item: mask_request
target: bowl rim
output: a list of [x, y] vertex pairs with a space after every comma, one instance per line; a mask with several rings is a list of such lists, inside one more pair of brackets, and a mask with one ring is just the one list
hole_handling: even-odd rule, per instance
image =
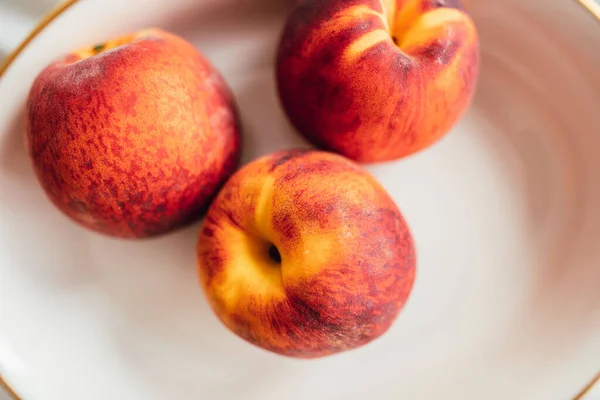
[[[56, 19], [73, 6], [83, 0], [63, 0], [56, 6], [43, 16], [30, 32], [20, 43], [0, 64], [0, 81], [10, 67], [33, 40], [49, 25]], [[582, 7], [600, 24], [600, 0], [569, 0], [578, 4]], [[600, 382], [600, 372], [594, 377], [593, 377], [581, 391], [573, 397], [573, 400], [581, 400], [595, 388]], [[23, 400], [9, 384], [0, 373], [0, 389], [4, 389], [13, 400]]]
[[15, 49], [10, 52], [7, 56], [0, 64], [0, 78], [2, 78], [5, 73], [18, 57], [35, 38], [52, 22], [71, 7], [81, 0], [64, 0], [46, 14], [41, 19], [24, 39], [20, 43]]

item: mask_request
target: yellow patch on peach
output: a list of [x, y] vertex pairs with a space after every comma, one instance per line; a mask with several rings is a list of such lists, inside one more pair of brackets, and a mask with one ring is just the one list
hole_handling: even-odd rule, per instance
[[388, 32], [384, 30], [376, 30], [371, 32], [370, 32], [361, 37], [357, 39], [349, 45], [345, 52], [345, 62], [354, 62], [357, 58], [361, 56], [364, 51], [376, 45], [385, 41], [389, 41], [390, 37]]
[[452, 29], [452, 23], [463, 24], [472, 33], [467, 37], [471, 40], [470, 44], [475, 44], [472, 42], [474, 35], [475, 27], [471, 20], [465, 18], [465, 14], [458, 10], [452, 9], [440, 8], [429, 12], [416, 18], [410, 28], [405, 30], [401, 36], [402, 40], [398, 43], [399, 47], [409, 54], [411, 54], [411, 49], [446, 36], [448, 36], [448, 30]]

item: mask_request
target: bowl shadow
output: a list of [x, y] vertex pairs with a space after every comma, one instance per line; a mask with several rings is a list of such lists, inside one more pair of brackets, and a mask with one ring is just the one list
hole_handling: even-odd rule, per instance
[[[145, 388], [151, 388], [157, 399], [168, 397], [185, 399], [198, 398], [198, 382], [202, 382], [203, 393], [223, 393], [223, 398], [250, 397], [254, 391], [259, 391], [278, 373], [276, 365], [279, 358], [247, 344], [227, 330], [212, 311], [202, 291], [196, 271], [195, 251], [198, 228], [196, 224], [173, 234], [144, 243], [116, 244], [114, 258], [102, 260], [102, 265], [110, 265], [110, 271], [101, 266], [102, 292], [108, 307], [113, 310], [116, 317], [107, 323], [115, 347], [121, 359], [138, 377]], [[98, 250], [108, 248], [103, 244], [99, 244]], [[121, 251], [126, 251], [128, 256], [124, 257]], [[257, 361], [262, 367], [256, 369]], [[165, 388], [169, 388], [169, 393], [164, 393]]]

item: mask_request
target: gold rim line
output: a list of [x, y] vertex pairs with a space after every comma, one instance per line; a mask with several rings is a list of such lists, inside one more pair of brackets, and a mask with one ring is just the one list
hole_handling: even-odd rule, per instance
[[575, 0], [581, 5], [594, 17], [600, 22], [600, 2], [597, 1], [599, 0]]
[[[80, 0], [65, 0], [59, 4], [44, 16], [21, 43], [12, 51], [8, 55], [0, 64], [0, 79], [16, 59], [25, 49], [49, 24]], [[15, 400], [23, 400], [1, 375], [0, 376], [0, 389], [4, 389], [7, 394]]]
[[0, 389], [4, 389], [9, 396], [16, 400], [23, 400], [22, 398], [18, 396], [15, 392], [8, 384], [3, 378], [0, 374]]
[[587, 385], [573, 400], [584, 400], [584, 397], [589, 394], [595, 388], [596, 388], [597, 384], [600, 383], [600, 373], [594, 377], [592, 381], [590, 381]]
[[0, 65], [0, 79], [14, 61], [27, 46], [54, 20], [68, 9], [80, 0], [65, 0], [48, 13], [42, 19], [29, 34], [5, 59]]
[[[65, 0], [42, 18], [40, 21], [24, 40], [10, 53], [0, 65], [0, 79], [15, 60], [36, 37], [52, 22], [72, 6], [81, 0]], [[600, 23], [600, 4], [593, 0], [574, 0], [581, 5]], [[573, 400], [583, 400], [583, 397], [590, 393], [596, 384], [600, 383], [600, 372], [582, 391], [573, 398]], [[23, 400], [3, 378], [0, 374], [0, 388], [2, 388], [15, 400]]]

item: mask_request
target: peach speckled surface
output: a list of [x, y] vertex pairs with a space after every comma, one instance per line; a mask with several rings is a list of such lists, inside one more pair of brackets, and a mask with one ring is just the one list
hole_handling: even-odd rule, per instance
[[294, 126], [312, 143], [361, 162], [377, 162], [395, 160], [423, 150], [440, 140], [457, 122], [471, 103], [478, 75], [479, 57], [478, 39], [474, 23], [461, 4], [445, 1], [413, 0], [404, 2], [400, 13], [395, 7], [376, 1], [369, 5], [339, 0], [306, 0], [291, 15], [284, 28], [276, 65], [278, 89], [282, 103]]
[[[43, 70], [30, 88], [27, 105], [27, 144], [37, 177], [54, 204], [75, 221], [98, 232], [121, 238], [153, 237], [168, 233], [196, 221], [206, 209], [218, 189], [238, 166], [240, 155], [240, 120], [231, 91], [220, 74], [195, 46], [178, 36], [156, 29], [147, 29], [113, 42], [105, 42], [99, 53], [87, 54], [89, 48], [63, 57]], [[64, 111], [69, 109], [80, 110], [74, 114]], [[94, 59], [101, 60], [101, 66], [95, 63]]]
[[[423, 313], [420, 322], [415, 316], [414, 307], [408, 310], [408, 320], [417, 323], [413, 325], [423, 329], [413, 331], [412, 339], [423, 347], [434, 349], [440, 357], [416, 357], [416, 349], [405, 348], [404, 356], [414, 358], [419, 374], [409, 375], [415, 368], [398, 367], [408, 376], [408, 387], [431, 386], [431, 378], [442, 387], [452, 387], [451, 379], [446, 379], [453, 369], [460, 373], [464, 365], [450, 362], [465, 359], [477, 368], [470, 369], [474, 382], [461, 383], [465, 392], [481, 394], [485, 387], [493, 387], [497, 383], [502, 387], [517, 387], [530, 395], [523, 400], [564, 400], [581, 388], [600, 366], [595, 366], [588, 354], [600, 354], [598, 346], [592, 344], [591, 334], [596, 331], [599, 325], [593, 311], [589, 311], [589, 319], [578, 319], [579, 312], [586, 309], [586, 299], [598, 299], [592, 294], [595, 290], [590, 282], [598, 276], [592, 273], [586, 274], [585, 269], [573, 270], [569, 276], [561, 275], [559, 267], [545, 274], [534, 268], [524, 275], [518, 275], [510, 262], [506, 263], [506, 270], [499, 274], [479, 275], [479, 267], [486, 266], [487, 258], [479, 259], [473, 282], [488, 290], [479, 291], [471, 290], [457, 282], [465, 276], [453, 274], [442, 268], [425, 268], [422, 281], [431, 285], [419, 286], [416, 305], [429, 312]], [[554, 254], [554, 248], [560, 247], [553, 242], [554, 227], [568, 228], [569, 210], [559, 207], [569, 203], [572, 199], [564, 195], [566, 189], [576, 188], [585, 177], [571, 173], [584, 164], [588, 159], [583, 155], [586, 146], [579, 142], [581, 158], [570, 164], [572, 154], [564, 154], [552, 147], [554, 133], [561, 137], [560, 129], [555, 130], [556, 125], [545, 121], [556, 121], [552, 116], [562, 113], [552, 106], [566, 103], [561, 101], [560, 97], [544, 96], [544, 84], [551, 81], [556, 83], [557, 92], [566, 98], [572, 98], [574, 93], [588, 99], [594, 99], [588, 90], [590, 86], [581, 80], [581, 71], [586, 71], [586, 61], [574, 66], [571, 59], [562, 58], [554, 65], [547, 61], [558, 60], [556, 51], [565, 46], [565, 53], [578, 55], [573, 60], [585, 60], [588, 54], [577, 54], [580, 48], [568, 42], [574, 38], [589, 39], [599, 32], [581, 18], [578, 29], [567, 30], [569, 34], [561, 37], [562, 29], [553, 38], [553, 49], [544, 47], [547, 37], [543, 35], [536, 39], [535, 32], [528, 28], [548, 27], [544, 22], [552, 19], [552, 6], [547, 13], [538, 20], [525, 10], [523, 15], [516, 13], [514, 21], [527, 21], [516, 25], [521, 35], [518, 41], [511, 41], [511, 36], [505, 31], [506, 23], [502, 24], [489, 12], [480, 8], [478, 15], [481, 21], [489, 21], [491, 28], [485, 32], [484, 40], [488, 45], [497, 43], [497, 47], [489, 47], [484, 55], [484, 62], [497, 76], [506, 80], [493, 81], [492, 74], [483, 76], [483, 90], [477, 100], [476, 115], [469, 115], [468, 124], [489, 129], [491, 137], [467, 136], [461, 133], [452, 137], [433, 152], [435, 160], [439, 168], [428, 175], [440, 190], [431, 192], [436, 198], [430, 200], [423, 191], [420, 201], [411, 201], [402, 196], [410, 216], [423, 202], [434, 210], [429, 219], [422, 217], [423, 226], [440, 227], [434, 219], [444, 218], [443, 210], [450, 209], [459, 214], [474, 203], [464, 202], [462, 196], [453, 191], [445, 205], [439, 203], [440, 193], [448, 193], [447, 182], [454, 182], [453, 188], [469, 188], [480, 194], [475, 186], [486, 186], [489, 192], [504, 194], [498, 187], [513, 187], [502, 178], [520, 176], [516, 170], [527, 174], [527, 191], [532, 190], [537, 192], [527, 194], [533, 220], [537, 221], [532, 227], [540, 234], [533, 246], [552, 242], [549, 253]], [[149, 285], [154, 291], [151, 296], [146, 296], [121, 286], [121, 275], [109, 277], [95, 264], [94, 260], [117, 260], [118, 258], [103, 252], [107, 243], [92, 239], [82, 239], [80, 234], [64, 229], [66, 240], [85, 245], [86, 252], [77, 250], [78, 256], [87, 259], [94, 268], [86, 274], [70, 275], [68, 263], [54, 275], [38, 268], [37, 273], [72, 290], [64, 298], [57, 296], [52, 298], [59, 303], [91, 283], [87, 279], [94, 279], [112, 289], [111, 295], [123, 300], [123, 308], [128, 309], [131, 322], [120, 320], [122, 314], [114, 315], [110, 326], [118, 332], [130, 326], [140, 327], [146, 330], [154, 330], [155, 337], [145, 337], [141, 340], [124, 342], [124, 352], [132, 357], [136, 372], [131, 380], [141, 387], [154, 387], [162, 380], [177, 386], [194, 381], [178, 376], [170, 376], [166, 367], [145, 357], [146, 352], [157, 351], [156, 347], [175, 337], [180, 341], [190, 340], [179, 315], [172, 310], [162, 310], [174, 329], [167, 332], [147, 319], [143, 302], [158, 296], [167, 296], [175, 294], [181, 298], [193, 298], [175, 277], [185, 275], [180, 270], [169, 276], [150, 270], [137, 271], [149, 274]], [[4, 57], [35, 25], [36, 20], [48, 10], [57, 1], [49, 0], [0, 0], [0, 58]], [[245, 384], [256, 387], [256, 393], [271, 393], [280, 389], [286, 378], [286, 369], [296, 372], [310, 373], [308, 368], [286, 365], [287, 368], [280, 368], [270, 361], [260, 364], [261, 370], [259, 374], [251, 375], [257, 364], [244, 365], [245, 357], [224, 359], [208, 350], [202, 354], [215, 359], [205, 373], [213, 377], [215, 382], [221, 382], [219, 390], [228, 385], [228, 376], [221, 373], [230, 365], [236, 365], [245, 370], [249, 379]], [[489, 365], [472, 354], [473, 346], [485, 345], [483, 330], [469, 342], [460, 338], [471, 330], [474, 323], [486, 317], [485, 313], [474, 304], [480, 301], [494, 303], [500, 312], [496, 316], [496, 322], [505, 319], [518, 335], [509, 330], [492, 332], [487, 354], [491, 360]], [[448, 305], [462, 305], [468, 312], [463, 319], [455, 319], [452, 326], [441, 322], [452, 310], [448, 308], [437, 308], [423, 301], [426, 293], [421, 288], [440, 290], [456, 285], [455, 298], [448, 298]], [[389, 186], [399, 179], [418, 194], [420, 189], [405, 176], [413, 172], [409, 165], [395, 173], [378, 166], [373, 169]], [[182, 250], [181, 241], [175, 242], [170, 253], [154, 252], [150, 245], [143, 249], [149, 256], [142, 259], [150, 263], [160, 258], [165, 262], [182, 257], [177, 254]], [[507, 65], [500, 61], [508, 43], [512, 44], [522, 60], [528, 60], [529, 66], [507, 58]], [[84, 304], [99, 310], [103, 307], [110, 307], [110, 303], [100, 304], [102, 299], [98, 294], [90, 293], [89, 297], [79, 299]], [[503, 229], [507, 226], [504, 221], [486, 213], [481, 213], [473, 224], [477, 226], [478, 222], [485, 219], [486, 223]], [[24, 359], [13, 358], [11, 371], [15, 377], [19, 376], [19, 363], [28, 358], [36, 359], [34, 352], [28, 352], [28, 345], [22, 346]], [[166, 365], [168, 360], [194, 350], [174, 346], [169, 353], [158, 351]], [[509, 157], [506, 169], [490, 169], [490, 162], [499, 154]], [[450, 247], [444, 247], [444, 241], [434, 242], [439, 253], [434, 258], [438, 263], [446, 262], [444, 256], [450, 252]], [[120, 361], [113, 364], [113, 372], [100, 371], [99, 376], [109, 376], [119, 380], [124, 364]], [[556, 175], [561, 185], [554, 186], [558, 180], [550, 180], [531, 163], [532, 159]], [[464, 159], [453, 158], [443, 151], [449, 147], [467, 149]], [[254, 80], [254, 93], [264, 93], [266, 79], [259, 73]], [[501, 195], [497, 197], [485, 197], [486, 202], [492, 210], [501, 203], [506, 206], [506, 199]], [[36, 393], [35, 386], [29, 392], [23, 382], [30, 382], [31, 387], [35, 385], [34, 375], [26, 375], [30, 380], [17, 380], [22, 393]], [[86, 312], [78, 313], [76, 320], [62, 319], [64, 325], [74, 329], [73, 321], [88, 323]], [[261, 114], [261, 108], [252, 107], [255, 95], [245, 95], [244, 104], [256, 114]], [[515, 314], [506, 311], [519, 299], [532, 309], [521, 309]], [[262, 387], [262, 376], [265, 371], [277, 378], [271, 387]], [[552, 77], [568, 75], [579, 90], [572, 89]], [[218, 350], [224, 350], [223, 341], [207, 335], [204, 339]], [[591, 132], [593, 127], [574, 124], [570, 132]], [[600, 400], [600, 387], [588, 393], [584, 400]], [[82, 345], [86, 343], [85, 336], [78, 341], [56, 341], [60, 345]], [[9, 361], [11, 353], [1, 346], [6, 343], [0, 341], [0, 356]], [[252, 130], [262, 126], [259, 119], [250, 119], [246, 122]], [[52, 362], [56, 349], [53, 345], [48, 352], [49, 361], [42, 365], [55, 366]], [[498, 12], [499, 18], [511, 14], [498, 9], [497, 1], [488, 8]], [[496, 287], [515, 291], [509, 296], [494, 292]], [[71, 311], [75, 316], [76, 307], [64, 307], [59, 315], [65, 316]], [[323, 388], [328, 384], [322, 376], [315, 376], [315, 382]], [[51, 259], [61, 259], [60, 253], [50, 251], [46, 256]], [[35, 213], [30, 199], [24, 202], [25, 209]], [[359, 384], [356, 392], [348, 392], [348, 396], [365, 394]], [[171, 298], [162, 306], [166, 307], [181, 304]], [[556, 317], [565, 319], [565, 325], [552, 325]], [[566, 157], [556, 164], [548, 154]], [[455, 347], [449, 348], [444, 342], [447, 338], [454, 339]], [[562, 123], [568, 124], [572, 122], [567, 115], [557, 119]], [[60, 219], [52, 217], [45, 219], [62, 227]], [[348, 370], [348, 364], [339, 363], [334, 366], [340, 370]], [[458, 249], [467, 254], [472, 250], [458, 243]], [[557, 297], [543, 306], [544, 295]], [[48, 237], [48, 242], [62, 249], [60, 242]], [[569, 284], [580, 281], [580, 286], [569, 292]], [[441, 336], [423, 336], [432, 330], [439, 331]], [[40, 302], [48, 307], [48, 315], [52, 313], [52, 302]], [[576, 114], [586, 108], [585, 102], [572, 112]], [[456, 179], [453, 171], [460, 171], [465, 180]], [[385, 378], [376, 375], [373, 382], [385, 383]], [[0, 400], [10, 400], [9, 396], [0, 390]], [[123, 249], [118, 246], [107, 247], [119, 254]], [[544, 143], [537, 151], [531, 147], [532, 143]], [[285, 124], [277, 119], [272, 123], [285, 129]], [[502, 368], [517, 362], [519, 369]], [[540, 130], [548, 134], [544, 139], [536, 135]], [[245, 48], [241, 45], [235, 54], [244, 54]], [[382, 345], [379, 357], [385, 357], [387, 353]], [[106, 393], [100, 380], [98, 393]], [[414, 163], [423, 167], [422, 158], [417, 158]], [[499, 260], [507, 255], [499, 251], [496, 255]], [[267, 140], [260, 143], [266, 148], [272, 144]], [[532, 292], [518, 291], [529, 285]], [[432, 365], [438, 361], [442, 363], [439, 370]], [[472, 154], [480, 151], [484, 155], [478, 158]], [[214, 49], [213, 54], [218, 58], [220, 49]], [[556, 198], [552, 204], [545, 202], [548, 198]], [[468, 356], [458, 357], [458, 351], [462, 351]], [[86, 374], [82, 382], [87, 382], [91, 374]], [[306, 388], [295, 386], [299, 394]], [[468, 395], [460, 398], [486, 398]], [[79, 356], [76, 350], [72, 355], [75, 360]], [[31, 398], [35, 400], [44, 400], [44, 396]], [[491, 118], [488, 110], [494, 110], [495, 114]], [[514, 277], [522, 277], [523, 281], [514, 281]], [[586, 196], [591, 194], [584, 191], [578, 195]], [[24, 224], [36, 225], [28, 222], [25, 214]], [[544, 385], [557, 390], [544, 390]], [[497, 118], [504, 119], [496, 127]], [[72, 276], [76, 276], [79, 281], [73, 283]], [[495, 285], [485, 286], [492, 279]], [[553, 280], [559, 280], [560, 284], [552, 285]], [[527, 77], [530, 81], [513, 79]], [[499, 215], [503, 216], [506, 209], [501, 209]], [[583, 327], [578, 335], [571, 334]], [[561, 393], [560, 397], [552, 398], [555, 393]], [[422, 376], [421, 371], [427, 371], [428, 376]], [[429, 395], [435, 391], [423, 389]], [[55, 393], [49, 399], [60, 398]], [[452, 233], [460, 238], [460, 231]], [[564, 349], [566, 353], [557, 352], [559, 348]], [[418, 237], [423, 237], [419, 226]], [[468, 185], [469, 179], [473, 181], [473, 186]], [[533, 364], [537, 365], [537, 369], [530, 369]], [[49, 326], [49, 336], [54, 333]], [[519, 12], [527, 8], [519, 6]], [[583, 210], [586, 203], [579, 204]], [[492, 375], [498, 380], [489, 380]], [[45, 382], [50, 387], [59, 387]], [[78, 399], [77, 395], [67, 399]], [[532, 141], [525, 140], [525, 136], [529, 137]], [[562, 259], [559, 253], [556, 259]], [[30, 176], [21, 171], [23, 176]], [[424, 360], [420, 365], [417, 360]], [[576, 34], [580, 28], [581, 35]], [[519, 197], [525, 193], [518, 192]], [[139, 255], [145, 252], [138, 250]], [[191, 373], [188, 367], [185, 372]], [[517, 98], [516, 94], [524, 95]], [[121, 267], [126, 268], [125, 262]], [[58, 330], [55, 335], [60, 336]], [[423, 398], [436, 398], [432, 396]], [[518, 318], [513, 320], [508, 317]]]

